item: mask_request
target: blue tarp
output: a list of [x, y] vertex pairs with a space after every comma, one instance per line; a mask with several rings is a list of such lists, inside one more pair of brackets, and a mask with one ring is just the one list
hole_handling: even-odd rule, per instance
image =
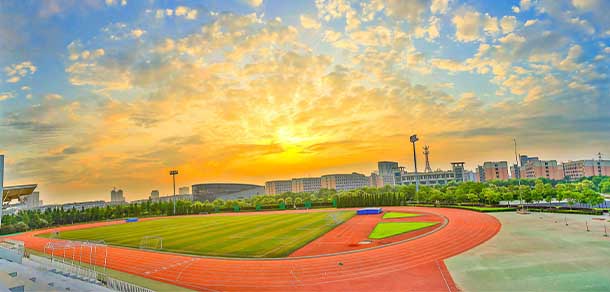
[[374, 214], [378, 214], [382, 213], [382, 208], [365, 208], [357, 210], [357, 215], [365, 215]]
[[138, 222], [138, 218], [128, 218], [124, 221], [127, 223]]

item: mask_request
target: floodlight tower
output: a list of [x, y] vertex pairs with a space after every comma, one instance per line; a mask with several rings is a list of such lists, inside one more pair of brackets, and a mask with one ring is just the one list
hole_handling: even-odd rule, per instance
[[416, 134], [414, 134], [410, 136], [410, 141], [413, 145], [413, 150], [414, 164], [414, 168], [416, 180], [416, 194], [419, 190], [419, 178], [417, 170], [416, 152], [416, 148], [415, 143], [419, 140]]
[[175, 177], [178, 173], [178, 170], [172, 170], [168, 173], [173, 176], [173, 215], [176, 215], [176, 190]]

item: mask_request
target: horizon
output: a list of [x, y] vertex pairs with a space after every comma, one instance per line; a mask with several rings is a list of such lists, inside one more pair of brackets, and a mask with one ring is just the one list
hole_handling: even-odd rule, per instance
[[464, 161], [469, 171], [486, 161], [514, 161], [513, 137], [517, 139], [519, 153], [560, 162], [610, 156], [610, 61], [610, 25], [604, 13], [610, 10], [610, 1], [477, 1], [439, 0], [349, 2], [260, 0], [160, 2], [124, 0], [0, 2], [0, 39], [4, 39], [0, 52], [0, 154], [6, 155], [4, 185], [37, 184], [44, 203], [108, 200], [113, 186], [122, 189], [129, 200], [144, 199], [153, 189], [171, 195], [170, 169], [179, 169], [175, 187], [211, 182], [226, 182], [262, 184], [267, 181], [354, 171], [368, 175], [377, 168], [377, 161], [395, 161], [412, 171], [414, 158], [408, 135], [418, 134], [418, 171], [423, 171], [423, 145], [429, 145], [432, 169], [449, 169], [451, 161]]

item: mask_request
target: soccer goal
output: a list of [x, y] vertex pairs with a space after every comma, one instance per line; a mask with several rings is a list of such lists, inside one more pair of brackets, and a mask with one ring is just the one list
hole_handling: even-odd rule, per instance
[[145, 236], [141, 238], [139, 249], [144, 249], [159, 250], [163, 249], [163, 238], [159, 236]]
[[335, 226], [340, 224], [344, 221], [335, 213], [332, 213], [327, 216], [327, 226]]

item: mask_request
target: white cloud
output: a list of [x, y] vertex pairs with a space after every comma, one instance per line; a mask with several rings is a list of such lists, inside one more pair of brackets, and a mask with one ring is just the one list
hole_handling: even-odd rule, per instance
[[520, 8], [517, 6], [512, 6], [512, 11], [515, 13], [520, 13]]
[[300, 22], [302, 27], [306, 29], [319, 29], [321, 25], [317, 20], [312, 17], [308, 15], [300, 15]]
[[532, 5], [532, 2], [529, 0], [520, 0], [520, 10], [522, 11], [526, 11], [530, 9]]
[[135, 29], [131, 31], [132, 36], [135, 38], [140, 38], [145, 32], [144, 30], [140, 29]]
[[174, 16], [178, 17], [179, 16], [184, 18], [185, 19], [189, 20], [193, 20], [197, 18], [198, 14], [198, 10], [184, 6], [178, 6], [175, 10], [171, 9], [157, 9], [155, 12], [155, 18], [160, 19], [162, 19], [166, 17]]
[[509, 33], [514, 31], [518, 24], [517, 20], [515, 16], [504, 16], [501, 20], [500, 24], [502, 29], [502, 32], [505, 34]]
[[524, 25], [526, 27], [532, 26], [533, 25], [540, 22], [538, 21], [540, 20], [534, 19], [529, 19], [531, 20], [527, 20]]
[[428, 27], [418, 26], [415, 28], [414, 33], [416, 37], [421, 38], [425, 37], [429, 40], [433, 40], [439, 37], [440, 35], [440, 22], [439, 18], [432, 16], [430, 18]]
[[331, 30], [326, 30], [324, 33], [324, 35], [323, 40], [331, 43], [336, 41], [340, 39], [342, 35], [340, 32], [338, 32]]
[[175, 15], [178, 16], [183, 16], [185, 19], [192, 20], [196, 19], [198, 14], [198, 10], [197, 9], [193, 9], [185, 6], [177, 6], [175, 10]]
[[258, 7], [262, 5], [263, 4], [263, 0], [245, 0], [246, 4], [247, 4], [252, 7]]
[[591, 11], [599, 7], [601, 2], [602, 1], [606, 1], [608, 0], [572, 0], [572, 5], [580, 10]]
[[23, 86], [22, 85], [21, 90], [26, 91], [28, 91], [32, 89], [28, 86]]
[[0, 92], [0, 101], [6, 100], [14, 97], [14, 93], [10, 92]]
[[431, 3], [430, 9], [432, 13], [444, 14], [447, 12], [448, 4], [449, 0], [432, 0], [432, 5]]
[[48, 100], [60, 100], [64, 98], [61, 95], [53, 93], [45, 95], [45, 99]]
[[7, 66], [4, 69], [5, 72], [8, 78], [6, 81], [9, 83], [15, 83], [20, 81], [23, 77], [34, 74], [37, 70], [37, 66], [33, 65], [31, 61], [24, 61], [24, 62]]
[[127, 4], [127, 0], [120, 0], [122, 1], [114, 0], [105, 0], [106, 5], [111, 6], [112, 6], [116, 5], [120, 3], [121, 6], [126, 6]]
[[[386, 0], [386, 12], [388, 15], [400, 20], [404, 19], [413, 24], [420, 23], [425, 12], [430, 8], [428, 0]], [[436, 5], [435, 9], [440, 8], [441, 3]]]

